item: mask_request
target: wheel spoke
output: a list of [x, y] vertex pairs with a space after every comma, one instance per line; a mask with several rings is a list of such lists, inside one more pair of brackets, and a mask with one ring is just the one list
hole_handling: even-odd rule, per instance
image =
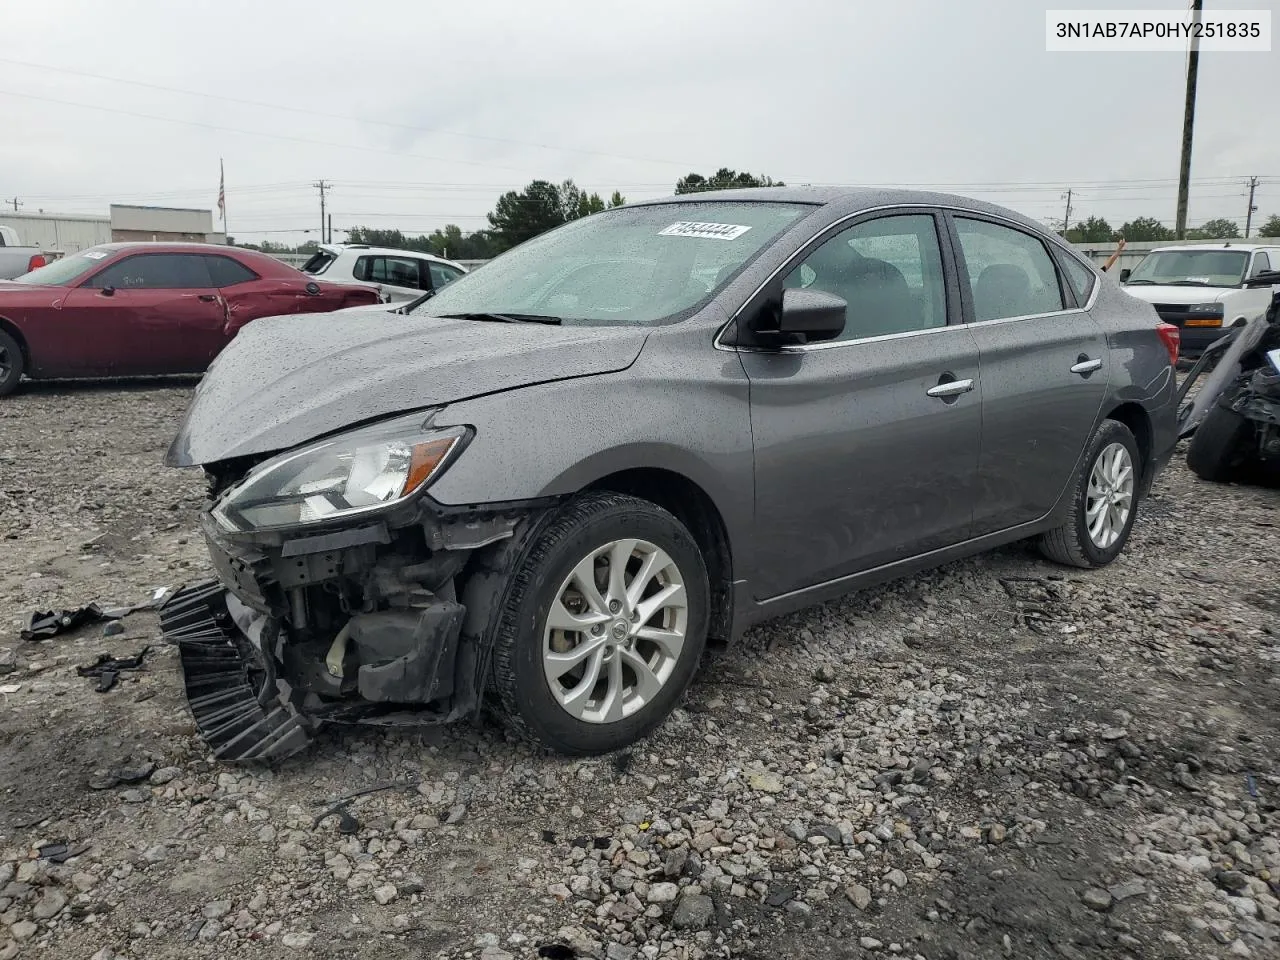
[[547, 627], [551, 629], [557, 629], [568, 632], [587, 632], [592, 626], [609, 620], [608, 614], [593, 612], [581, 614], [575, 614], [567, 609], [562, 597], [556, 599], [553, 603], [547, 617]]
[[[557, 680], [592, 656], [601, 656], [605, 641], [604, 637], [585, 641], [566, 653], [547, 652], [544, 656], [545, 670], [549, 678]], [[597, 675], [599, 670], [599, 664], [597, 662], [594, 666]]]
[[581, 717], [595, 687], [599, 680], [604, 659], [604, 650], [602, 644], [594, 648], [587, 660], [587, 667], [580, 681], [569, 691], [558, 691], [557, 695], [562, 705], [576, 716]]
[[1086, 519], [1091, 525], [1098, 513], [1105, 509], [1107, 505], [1107, 501], [1100, 496], [1095, 498], [1091, 498], [1086, 509]]
[[650, 642], [658, 646], [664, 655], [673, 659], [679, 656], [683, 648], [685, 638], [683, 634], [676, 631], [652, 627], [641, 627], [635, 633], [636, 639]]
[[571, 580], [576, 585], [593, 612], [607, 617], [609, 613], [607, 603], [600, 593], [595, 581], [595, 553], [583, 559], [572, 571]]
[[683, 584], [674, 583], [666, 586], [658, 592], [640, 602], [635, 606], [639, 615], [637, 622], [642, 625], [647, 624], [657, 611], [667, 606], [684, 606], [685, 593]]
[[624, 605], [622, 612], [629, 613], [628, 592], [626, 580], [626, 567], [638, 544], [637, 539], [626, 539], [615, 542], [609, 550], [609, 564], [608, 599], [617, 600]]
[[645, 556], [639, 569], [627, 588], [627, 600], [631, 610], [635, 610], [641, 599], [645, 588], [654, 575], [659, 571], [661, 565], [666, 564], [668, 557], [660, 550], [656, 549]]
[[623, 650], [622, 657], [635, 675], [636, 679], [634, 694], [643, 704], [648, 702], [660, 692], [663, 684], [646, 661], [633, 651]]
[[1109, 511], [1103, 509], [1089, 524], [1089, 531], [1091, 539], [1098, 545], [1103, 546], [1102, 539], [1107, 522]]
[[600, 706], [601, 720], [606, 723], [614, 722], [623, 718], [624, 695], [623, 686], [622, 658], [616, 655], [607, 662], [606, 692]]

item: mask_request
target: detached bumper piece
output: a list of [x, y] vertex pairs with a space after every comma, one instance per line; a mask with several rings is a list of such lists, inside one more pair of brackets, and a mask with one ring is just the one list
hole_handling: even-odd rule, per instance
[[213, 581], [185, 588], [173, 596], [160, 616], [164, 639], [178, 645], [187, 700], [200, 734], [218, 759], [229, 762], [281, 760], [304, 749], [310, 743], [313, 726], [293, 702], [294, 691], [277, 678], [271, 651], [256, 649], [237, 624], [228, 607], [227, 593], [220, 583]]

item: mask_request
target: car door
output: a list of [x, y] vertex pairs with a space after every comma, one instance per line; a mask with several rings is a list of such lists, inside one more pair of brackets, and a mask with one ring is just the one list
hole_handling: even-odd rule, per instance
[[213, 360], [244, 324], [257, 317], [261, 311], [270, 309], [260, 305], [267, 303], [267, 298], [260, 293], [261, 277], [251, 268], [230, 256], [216, 254], [204, 256], [211, 282], [216, 289], [224, 305], [224, 319], [219, 336], [208, 343], [206, 365]]
[[756, 597], [765, 599], [958, 543], [970, 535], [980, 443], [981, 414], [978, 352], [971, 332], [961, 321], [948, 248], [939, 242], [940, 217], [931, 211], [871, 215], [827, 231], [805, 249], [763, 297], [779, 296], [784, 287], [805, 287], [837, 294], [848, 302], [846, 328], [837, 340], [772, 349], [742, 348], [739, 355], [749, 379], [756, 476], [755, 531], [758, 568], [751, 576]]
[[426, 261], [411, 256], [371, 255], [358, 258], [354, 273], [355, 280], [378, 284], [383, 295], [390, 302], [397, 303], [415, 299], [432, 287]]
[[952, 213], [948, 218], [960, 273], [965, 312], [977, 344], [982, 367], [983, 421], [978, 497], [974, 519], [975, 536], [1009, 528], [1044, 517], [1076, 474], [1075, 468], [1098, 420], [1110, 377], [1107, 343], [1101, 328], [1077, 300], [1042, 239], [1013, 224], [975, 214]]
[[85, 373], [104, 375], [166, 374], [203, 371], [210, 346], [220, 341], [225, 320], [224, 304], [211, 280], [202, 256], [192, 253], [138, 253], [118, 259], [91, 276], [68, 294], [65, 310], [74, 310], [91, 331]]

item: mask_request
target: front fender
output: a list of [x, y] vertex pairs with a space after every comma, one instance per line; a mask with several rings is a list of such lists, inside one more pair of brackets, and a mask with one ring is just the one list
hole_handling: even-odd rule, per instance
[[702, 489], [720, 511], [735, 556], [744, 560], [754, 501], [754, 468], [747, 381], [735, 353], [709, 350], [695, 359], [671, 359], [661, 374], [640, 362], [629, 371], [539, 385], [449, 405], [435, 417], [437, 426], [471, 425], [476, 434], [466, 450], [430, 488], [430, 496], [442, 505], [460, 507], [530, 500], [573, 494], [612, 474], [635, 469], [657, 469], [679, 474]]

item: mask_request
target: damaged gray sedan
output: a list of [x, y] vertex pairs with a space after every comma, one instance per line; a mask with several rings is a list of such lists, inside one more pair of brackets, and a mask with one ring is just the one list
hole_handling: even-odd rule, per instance
[[1049, 558], [1084, 568], [1110, 563], [1125, 545], [1140, 501], [1174, 446], [1177, 333], [1035, 222], [989, 204], [921, 192], [773, 188], [678, 197], [596, 213], [526, 242], [401, 314], [320, 315], [254, 322], [218, 358], [200, 385], [166, 461], [207, 471], [211, 502], [201, 521], [219, 580], [183, 590], [162, 611], [165, 636], [179, 644], [190, 705], [202, 735], [225, 761], [282, 757], [303, 748], [322, 723], [399, 724], [453, 722], [490, 705], [520, 734], [569, 754], [597, 754], [629, 745], [661, 724], [689, 685], [708, 640], [730, 641], [757, 622], [891, 578], [1018, 539], [1037, 537]]

